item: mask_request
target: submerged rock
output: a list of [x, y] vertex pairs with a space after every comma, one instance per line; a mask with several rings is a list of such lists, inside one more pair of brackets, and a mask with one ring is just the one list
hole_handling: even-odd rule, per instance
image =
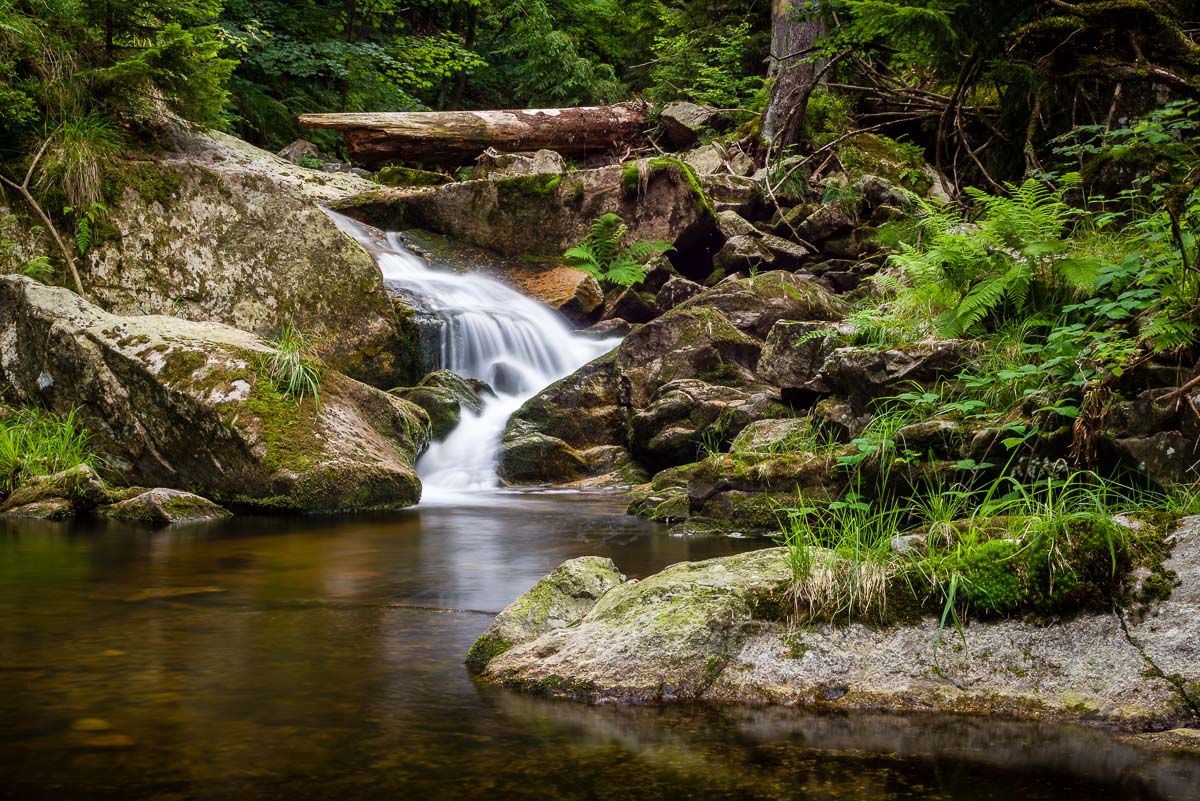
[[213, 323], [199, 323], [162, 316], [116, 316], [103, 311], [64, 289], [44, 286], [23, 277], [0, 277], [0, 378], [18, 403], [36, 402], [61, 414], [73, 409], [110, 468], [135, 484], [192, 489], [222, 503], [297, 511], [332, 511], [409, 506], [420, 498], [420, 485], [411, 463], [424, 442], [429, 417], [420, 408], [326, 368], [321, 381], [319, 407], [311, 396], [300, 403], [281, 392], [267, 376], [265, 366], [271, 347], [250, 333]]
[[528, 691], [594, 700], [643, 701], [693, 700], [777, 704], [835, 712], [852, 710], [977, 712], [1082, 720], [1132, 728], [1185, 725], [1200, 716], [1196, 693], [1200, 683], [1200, 517], [1190, 517], [1172, 534], [1174, 549], [1163, 567], [1178, 574], [1180, 584], [1143, 619], [1110, 612], [1086, 612], [1041, 625], [1019, 620], [974, 621], [959, 632], [941, 629], [936, 618], [882, 625], [808, 623], [800, 631], [786, 625], [792, 576], [783, 548], [672, 566], [639, 582], [612, 586], [578, 623], [565, 625], [486, 659], [485, 678]]
[[228, 510], [200, 496], [185, 491], [161, 488], [146, 491], [98, 510], [99, 514], [110, 519], [147, 525], [166, 525], [210, 522], [232, 516]]

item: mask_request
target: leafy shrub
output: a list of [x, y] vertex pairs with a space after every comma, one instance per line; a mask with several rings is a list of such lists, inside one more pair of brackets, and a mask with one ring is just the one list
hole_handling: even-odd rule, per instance
[[564, 257], [570, 265], [591, 275], [599, 281], [626, 287], [641, 283], [645, 278], [644, 265], [654, 256], [673, 250], [672, 246], [665, 242], [636, 242], [623, 247], [621, 244], [628, 230], [620, 216], [610, 212], [603, 215], [595, 221], [579, 245], [565, 251]]

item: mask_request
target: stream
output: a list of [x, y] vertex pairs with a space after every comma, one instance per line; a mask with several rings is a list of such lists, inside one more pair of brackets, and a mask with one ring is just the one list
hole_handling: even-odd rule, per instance
[[425, 498], [416, 509], [350, 517], [241, 517], [213, 524], [152, 531], [111, 523], [0, 520], [0, 799], [124, 800], [487, 799], [1055, 799], [1194, 799], [1200, 795], [1200, 761], [1137, 747], [1098, 730], [1066, 725], [941, 716], [812, 716], [785, 709], [592, 706], [525, 696], [475, 682], [462, 663], [468, 648], [497, 612], [566, 558], [589, 554], [611, 557], [630, 577], [644, 577], [676, 562], [727, 555], [764, 545], [761, 541], [669, 536], [663, 527], [628, 516], [621, 493], [502, 490], [495, 476], [495, 455], [505, 420], [526, 398], [617, 344], [578, 337], [555, 314], [486, 276], [440, 273], [412, 255], [398, 239], [338, 220], [376, 254], [386, 279], [420, 298], [442, 322], [440, 364], [492, 384], [497, 394], [419, 460]]
[[630, 576], [644, 576], [674, 562], [724, 555], [754, 544], [726, 538], [670, 538], [660, 527], [624, 515], [619, 495], [492, 492], [486, 505], [444, 505], [352, 518], [239, 518], [220, 524], [153, 532], [111, 524], [0, 521], [0, 799], [32, 800], [369, 799], [1043, 799], [1193, 799], [1200, 787], [1200, 762], [1132, 747], [1101, 731], [1069, 726], [951, 717], [815, 717], [786, 710], [588, 706], [524, 696], [476, 683], [461, 664], [468, 648], [496, 612], [565, 558], [586, 554], [609, 555]]

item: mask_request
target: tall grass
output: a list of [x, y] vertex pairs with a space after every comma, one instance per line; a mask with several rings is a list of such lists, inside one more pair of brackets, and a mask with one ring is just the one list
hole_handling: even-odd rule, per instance
[[790, 595], [798, 619], [844, 621], [875, 619], [882, 621], [887, 611], [889, 582], [897, 572], [890, 544], [906, 513], [898, 506], [875, 508], [851, 495], [847, 500], [835, 502], [822, 509], [807, 507], [788, 510], [782, 541], [793, 573], [793, 584]]
[[98, 467], [100, 460], [90, 449], [90, 435], [79, 423], [73, 410], [63, 417], [44, 410], [26, 408], [0, 419], [0, 489], [8, 493], [22, 482], [32, 477], [53, 474], [83, 464]]
[[[968, 615], [1003, 616], [1056, 613], [1103, 604], [1119, 592], [1122, 576], [1135, 559], [1153, 547], [1139, 533], [1112, 520], [1114, 514], [1141, 506], [1146, 498], [1091, 472], [1077, 472], [1062, 480], [1047, 480], [1027, 485], [1005, 475], [974, 491], [959, 485], [945, 489], [931, 484], [907, 502], [890, 496], [871, 503], [854, 494], [823, 507], [805, 506], [786, 511], [781, 541], [793, 574], [792, 596], [796, 620], [887, 621], [890, 608], [921, 606], [941, 614], [942, 628]], [[1176, 508], [1194, 508], [1197, 492], [1176, 499]], [[893, 548], [897, 535], [914, 534], [909, 548]]]
[[277, 338], [271, 343], [273, 350], [265, 359], [265, 367], [269, 378], [279, 390], [301, 402], [307, 397], [312, 396], [319, 412], [320, 408], [321, 368], [307, 357], [312, 349], [311, 339], [290, 322], [284, 324]]

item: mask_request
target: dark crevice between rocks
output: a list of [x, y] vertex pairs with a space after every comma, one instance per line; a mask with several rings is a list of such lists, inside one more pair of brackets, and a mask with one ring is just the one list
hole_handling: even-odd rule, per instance
[[1190, 688], [1184, 678], [1178, 674], [1168, 674], [1160, 668], [1130, 632], [1123, 610], [1115, 609], [1114, 613], [1119, 621], [1126, 640], [1138, 653], [1148, 667], [1144, 674], [1148, 677], [1154, 677], [1161, 678], [1173, 687], [1185, 707], [1190, 711], [1190, 723], [1200, 722], [1200, 694], [1196, 694], [1200, 688]]

